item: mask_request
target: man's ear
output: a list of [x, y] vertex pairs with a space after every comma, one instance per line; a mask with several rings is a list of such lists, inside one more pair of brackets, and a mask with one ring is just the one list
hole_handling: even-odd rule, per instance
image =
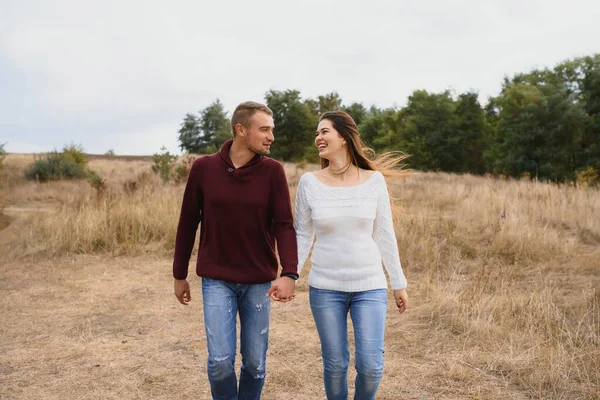
[[239, 136], [244, 137], [246, 132], [245, 133], [245, 128], [241, 123], [240, 125], [239, 123], [235, 125], [235, 128], [236, 136]]

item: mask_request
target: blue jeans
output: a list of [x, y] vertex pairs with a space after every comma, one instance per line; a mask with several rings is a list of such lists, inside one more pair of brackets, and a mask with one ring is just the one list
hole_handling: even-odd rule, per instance
[[[270, 283], [258, 284], [236, 284], [214, 279], [202, 278], [202, 288], [205, 326], [208, 349], [208, 374], [213, 400], [256, 400], [260, 399], [266, 371], [266, 356], [268, 344], [270, 300], [266, 295], [270, 287]], [[242, 363], [239, 384], [239, 391], [235, 370], [236, 342], [236, 316], [239, 311], [241, 328], [240, 337]]]
[[355, 366], [357, 373], [354, 400], [369, 400], [374, 399], [383, 375], [384, 363], [383, 355], [384, 351], [384, 335], [387, 306], [387, 289], [379, 289], [360, 292], [347, 292], [319, 289], [310, 286], [309, 292], [311, 308], [321, 342], [321, 348], [323, 363], [324, 386], [328, 400], [346, 400], [348, 396], [348, 388], [347, 375], [349, 360], [349, 354], [347, 316], [349, 311], [354, 326], [355, 344]]

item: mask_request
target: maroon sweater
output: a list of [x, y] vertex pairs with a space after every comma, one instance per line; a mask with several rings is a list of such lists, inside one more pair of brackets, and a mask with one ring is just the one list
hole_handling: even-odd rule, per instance
[[188, 272], [188, 266], [195, 240], [197, 226], [201, 223], [199, 251], [195, 270], [199, 276], [243, 284], [266, 283], [276, 278], [278, 266], [275, 250], [276, 243], [284, 274], [297, 274], [297, 245], [291, 209], [289, 190], [283, 167], [280, 163], [270, 158], [257, 155], [247, 164], [236, 169], [231, 161], [229, 153], [233, 140], [226, 141], [218, 153], [197, 159], [192, 166], [185, 190], [177, 232], [173, 268], [174, 279], [186, 279]]

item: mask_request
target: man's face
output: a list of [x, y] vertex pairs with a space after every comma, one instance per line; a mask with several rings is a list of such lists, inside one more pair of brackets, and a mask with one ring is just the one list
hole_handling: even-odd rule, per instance
[[249, 123], [249, 127], [244, 129], [244, 134], [245, 144], [248, 149], [253, 152], [260, 155], [270, 155], [270, 147], [274, 139], [273, 131], [274, 129], [274, 122], [272, 117], [266, 113], [258, 110], [250, 119]]

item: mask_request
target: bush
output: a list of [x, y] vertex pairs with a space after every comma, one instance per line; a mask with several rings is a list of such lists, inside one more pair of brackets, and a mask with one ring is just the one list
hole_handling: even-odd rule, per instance
[[4, 146], [7, 144], [5, 143], [0, 143], [0, 174], [2, 173], [3, 167], [3, 162], [6, 156], [6, 152], [4, 148]]
[[76, 164], [84, 168], [87, 166], [88, 160], [87, 155], [83, 152], [83, 148], [79, 145], [72, 144], [64, 147], [61, 155], [61, 159], [73, 161]]
[[99, 176], [97, 172], [93, 170], [89, 169], [88, 169], [87, 173], [88, 177], [88, 181], [92, 187], [98, 194], [103, 193], [106, 189], [106, 180]]
[[52, 180], [73, 179], [83, 179], [88, 177], [87, 164], [87, 157], [80, 146], [71, 145], [64, 147], [61, 153], [55, 151], [35, 160], [25, 171], [25, 177], [29, 180], [36, 180], [40, 182], [44, 182]]
[[592, 187], [600, 185], [600, 178], [597, 170], [593, 166], [588, 166], [587, 168], [577, 171], [576, 176], [578, 186], [592, 186]]
[[157, 153], [153, 155], [153, 161], [152, 170], [155, 174], [159, 174], [161, 179], [163, 183], [167, 183], [172, 180], [174, 172], [174, 161], [178, 158], [174, 155], [171, 155], [167, 150], [165, 146], [161, 146], [161, 153]]
[[177, 164], [174, 171], [174, 182], [177, 184], [185, 183], [187, 181], [191, 167], [195, 160], [194, 156], [189, 155], [182, 159], [180, 164]]

